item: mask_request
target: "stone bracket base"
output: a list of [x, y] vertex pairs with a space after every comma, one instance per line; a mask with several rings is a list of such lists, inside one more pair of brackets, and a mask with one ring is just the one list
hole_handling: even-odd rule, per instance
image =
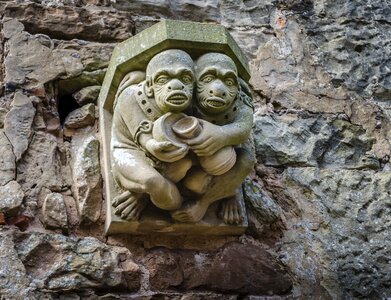
[[171, 219], [169, 213], [155, 208], [152, 204], [146, 208], [141, 217], [138, 221], [129, 221], [123, 220], [114, 214], [114, 208], [110, 205], [108, 205], [108, 216], [106, 220], [106, 225], [105, 229], [106, 235], [125, 233], [138, 235], [158, 233], [163, 233], [169, 235], [240, 235], [244, 233], [248, 226], [248, 221], [243, 198], [241, 194], [240, 201], [243, 213], [243, 222], [238, 225], [231, 225], [225, 224], [223, 220], [218, 217], [218, 211], [220, 207], [220, 203], [216, 203], [210, 206], [204, 218], [199, 223], [179, 223]]

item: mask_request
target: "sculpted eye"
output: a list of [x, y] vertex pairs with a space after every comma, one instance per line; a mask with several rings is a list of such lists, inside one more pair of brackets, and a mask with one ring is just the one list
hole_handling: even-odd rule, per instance
[[213, 75], [208, 75], [204, 76], [201, 80], [202, 82], [207, 83], [208, 83], [215, 79], [215, 76]]
[[188, 75], [184, 75], [182, 78], [182, 82], [186, 84], [188, 84], [192, 83], [192, 77]]
[[235, 81], [233, 79], [229, 78], [228, 77], [225, 81], [225, 82], [227, 86], [231, 86], [235, 85]]
[[168, 76], [162, 75], [160, 76], [158, 76], [155, 81], [157, 84], [165, 84], [168, 80], [169, 79]]

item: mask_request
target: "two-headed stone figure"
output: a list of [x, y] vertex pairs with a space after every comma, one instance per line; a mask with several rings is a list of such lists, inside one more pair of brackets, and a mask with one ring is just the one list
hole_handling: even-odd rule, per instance
[[[253, 112], [248, 87], [239, 77], [235, 63], [228, 56], [218, 53], [207, 53], [198, 58], [195, 63], [186, 52], [176, 49], [161, 52], [152, 58], [146, 68], [145, 81], [141, 72], [133, 72], [136, 76], [126, 77], [119, 89], [114, 108], [111, 145], [112, 151], [112, 171], [115, 181], [124, 192], [113, 200], [113, 205], [116, 209], [116, 214], [127, 220], [137, 220], [149, 200], [158, 208], [169, 211], [175, 220], [181, 222], [197, 222], [202, 219], [210, 205], [222, 199], [221, 215], [226, 223], [237, 224], [241, 222], [241, 208], [238, 202], [236, 193], [245, 177], [250, 173], [254, 163], [254, 158], [247, 144], [253, 121]], [[179, 124], [191, 124], [187, 121], [193, 122], [192, 129], [198, 127], [196, 134], [185, 135], [179, 130], [174, 130]], [[167, 132], [167, 138], [160, 138], [161, 132]]]

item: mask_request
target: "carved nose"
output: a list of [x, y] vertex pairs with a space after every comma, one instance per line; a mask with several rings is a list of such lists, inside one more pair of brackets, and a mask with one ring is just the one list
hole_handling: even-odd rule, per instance
[[210, 90], [209, 93], [211, 96], [225, 97], [226, 96], [226, 92], [223, 92], [215, 90]]
[[214, 96], [222, 98], [226, 97], [227, 93], [226, 94], [226, 90], [224, 86], [221, 81], [217, 81], [213, 83], [210, 88], [209, 93], [212, 96]]
[[183, 90], [184, 88], [184, 87], [183, 83], [179, 80], [178, 79], [174, 79], [169, 83], [168, 88], [168, 90]]

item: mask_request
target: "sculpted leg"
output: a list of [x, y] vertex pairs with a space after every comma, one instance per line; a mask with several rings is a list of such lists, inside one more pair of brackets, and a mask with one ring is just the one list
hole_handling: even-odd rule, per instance
[[146, 190], [149, 195], [151, 200], [154, 205], [161, 209], [166, 210], [173, 210], [177, 209], [182, 206], [183, 199], [174, 183], [167, 179], [162, 176], [161, 174], [156, 171], [156, 174], [148, 179], [146, 183]]
[[181, 222], [192, 223], [200, 221], [204, 216], [209, 206], [213, 203], [224, 198], [235, 196], [236, 189], [240, 186], [244, 179], [252, 170], [254, 163], [254, 159], [252, 155], [245, 150], [240, 148], [241, 149], [237, 149], [237, 160], [235, 165], [231, 170], [224, 174], [213, 178], [205, 193], [199, 200], [173, 212], [172, 215], [173, 219]]
[[183, 182], [186, 188], [193, 192], [197, 194], [204, 194], [206, 191], [213, 177], [204, 171], [200, 169], [196, 169], [194, 170], [190, 170]]
[[128, 150], [125, 152], [126, 156], [122, 155], [122, 160], [116, 161], [113, 170], [113, 175], [119, 186], [127, 192], [117, 197], [114, 201], [113, 205], [118, 208], [121, 204], [119, 214], [125, 214], [129, 213], [128, 217], [133, 218], [141, 213], [146, 205], [145, 200], [145, 196], [149, 194], [151, 202], [159, 208], [166, 210], [173, 210], [179, 208], [182, 203], [182, 198], [177, 188], [173, 182], [166, 178], [148, 163], [144, 154], [140, 151], [134, 150]]
[[176, 183], [183, 179], [186, 175], [188, 171], [191, 167], [192, 165], [192, 161], [190, 158], [186, 157], [175, 162], [167, 164], [167, 166], [163, 173], [164, 176], [169, 179], [173, 182]]
[[[140, 194], [149, 194], [150, 199], [155, 206], [164, 210], [174, 210], [180, 207], [182, 203], [182, 198], [176, 186], [168, 179], [164, 177], [157, 171], [151, 167], [147, 170], [140, 170], [139, 175], [138, 181], [140, 182], [140, 186], [137, 185], [137, 188], [133, 189], [128, 189], [132, 194], [135, 201], [139, 201], [140, 197], [136, 197], [133, 195]], [[126, 185], [122, 187], [126, 190]], [[115, 199], [119, 202], [120, 200]]]

